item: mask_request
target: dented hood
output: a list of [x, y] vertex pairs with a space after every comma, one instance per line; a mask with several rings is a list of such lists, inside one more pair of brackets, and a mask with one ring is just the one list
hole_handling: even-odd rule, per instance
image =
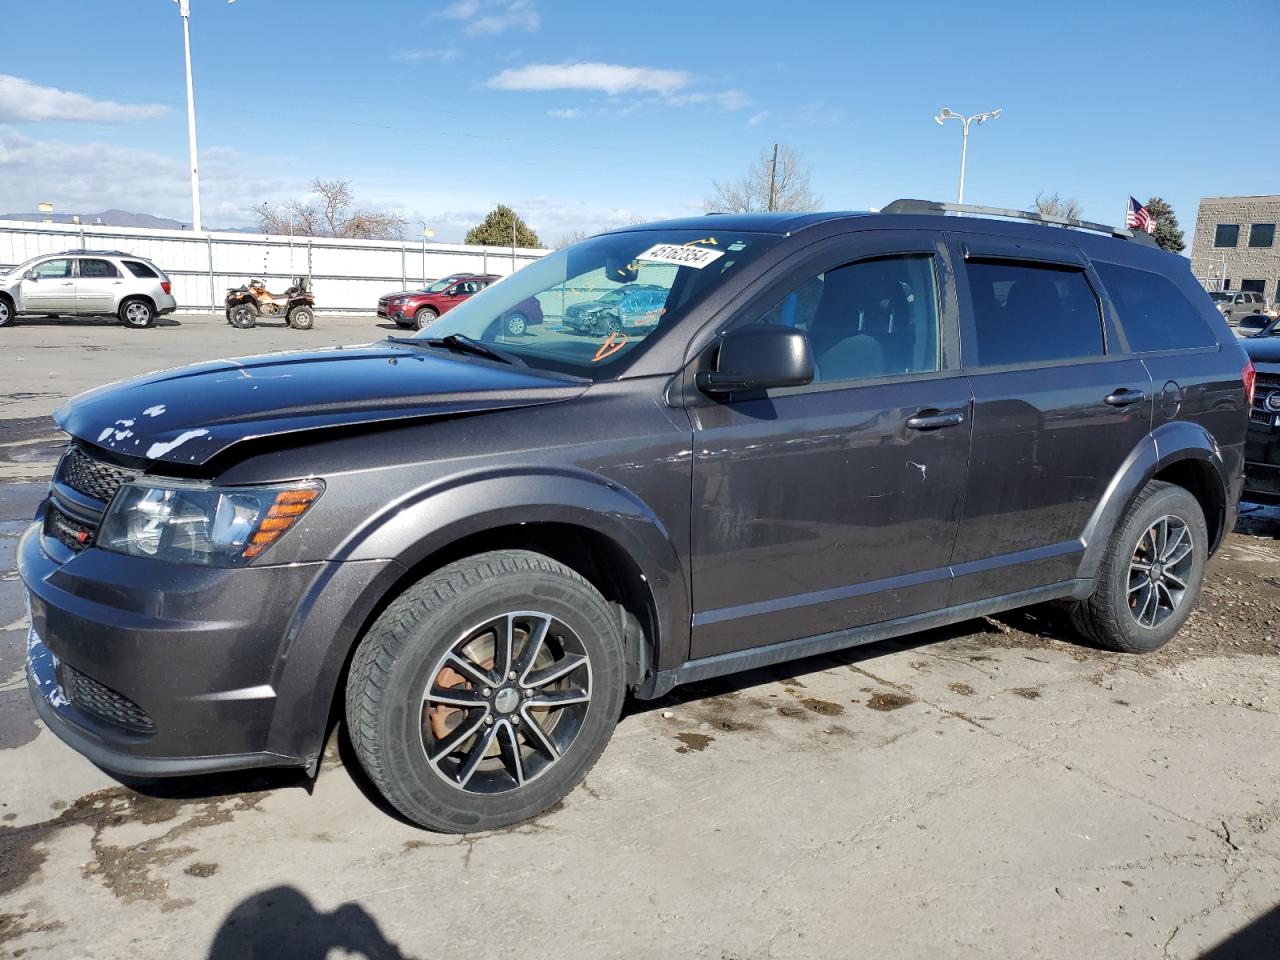
[[385, 342], [376, 344], [217, 361], [155, 373], [101, 387], [71, 399], [54, 413], [54, 420], [72, 436], [123, 455], [186, 465], [200, 465], [240, 441], [330, 427], [406, 420], [542, 404], [577, 397], [589, 386], [586, 382], [460, 355]]

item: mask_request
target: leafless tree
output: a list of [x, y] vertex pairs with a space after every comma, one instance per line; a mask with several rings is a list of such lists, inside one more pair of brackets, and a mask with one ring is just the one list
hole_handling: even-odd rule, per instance
[[783, 211], [807, 211], [816, 209], [821, 204], [821, 197], [813, 193], [811, 186], [811, 165], [805, 162], [798, 151], [788, 145], [779, 145], [777, 151], [776, 174], [773, 168], [773, 148], [766, 148], [739, 178], [724, 183], [713, 181], [713, 194], [704, 200], [704, 208], [709, 212], [739, 213], [774, 210]]
[[291, 201], [277, 209], [264, 204], [258, 209], [260, 227], [265, 234], [285, 234], [292, 230], [293, 235], [302, 236], [371, 239], [400, 239], [408, 221], [391, 211], [366, 209], [356, 206], [348, 180], [323, 180], [317, 177], [312, 184], [312, 200], [307, 202]]
[[583, 229], [577, 229], [563, 232], [555, 245], [555, 249], [566, 247], [586, 239], [595, 234]]
[[1042, 191], [1037, 194], [1035, 201], [1035, 210], [1043, 215], [1057, 216], [1072, 219], [1080, 219], [1083, 213], [1083, 209], [1080, 203], [1074, 198], [1063, 198], [1055, 191], [1052, 195]]

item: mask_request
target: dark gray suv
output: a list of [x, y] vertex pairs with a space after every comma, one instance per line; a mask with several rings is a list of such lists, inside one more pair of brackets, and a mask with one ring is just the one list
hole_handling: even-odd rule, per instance
[[[19, 543], [19, 570], [30, 594], [29, 680], [41, 717], [61, 738], [105, 768], [140, 777], [294, 765], [314, 773], [332, 719], [342, 717], [364, 771], [398, 811], [419, 824], [448, 832], [492, 828], [542, 812], [578, 784], [605, 747], [627, 695], [655, 699], [678, 685], [1048, 600], [1066, 603], [1089, 640], [1127, 653], [1155, 650], [1175, 635], [1196, 602], [1206, 561], [1235, 522], [1253, 368], [1184, 261], [1123, 230], [1073, 223], [1077, 230], [947, 212], [976, 209], [901, 200], [880, 213], [711, 216], [628, 228], [561, 249], [473, 297], [417, 336], [345, 348], [206, 363], [102, 388], [73, 399], [54, 415], [72, 439], [36, 520]], [[665, 291], [654, 325], [575, 335], [562, 324], [567, 309], [636, 282]], [[498, 320], [527, 297], [537, 297], [548, 322], [511, 338]]]

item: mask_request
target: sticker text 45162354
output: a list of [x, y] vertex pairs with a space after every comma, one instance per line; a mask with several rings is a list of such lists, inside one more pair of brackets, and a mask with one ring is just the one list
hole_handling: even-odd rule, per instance
[[724, 251], [676, 244], [657, 244], [636, 256], [637, 261], [662, 263], [701, 269], [722, 256]]

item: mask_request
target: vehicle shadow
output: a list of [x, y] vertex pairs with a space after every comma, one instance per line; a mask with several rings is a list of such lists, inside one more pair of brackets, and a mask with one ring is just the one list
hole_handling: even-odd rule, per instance
[[[115, 316], [90, 317], [86, 316], [59, 316], [19, 315], [13, 319], [13, 327], [38, 327], [69, 326], [94, 328], [109, 327], [123, 327], [121, 321]], [[171, 316], [156, 317], [151, 324], [155, 327], [180, 327], [182, 323]]]
[[1200, 955], [1199, 960], [1255, 960], [1268, 957], [1273, 958], [1280, 956], [1280, 905]]
[[335, 948], [370, 960], [414, 960], [386, 938], [375, 918], [361, 906], [352, 902], [343, 903], [330, 913], [321, 911], [297, 888], [281, 885], [249, 896], [234, 907], [222, 921], [207, 955], [207, 960], [325, 960]]

